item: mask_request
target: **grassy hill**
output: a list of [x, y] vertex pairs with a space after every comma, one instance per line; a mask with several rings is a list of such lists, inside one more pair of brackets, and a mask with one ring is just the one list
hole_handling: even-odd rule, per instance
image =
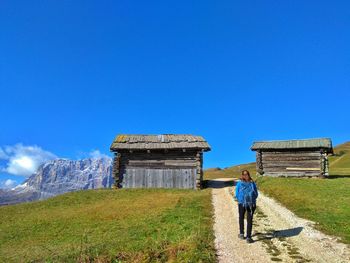
[[334, 148], [335, 152], [335, 154], [329, 158], [330, 162], [330, 174], [334, 176], [340, 175], [341, 176], [350, 176], [350, 142], [346, 142], [346, 143], [340, 145]]
[[[146, 261], [157, 262], [215, 262], [215, 251], [213, 242], [211, 193], [209, 189], [200, 191], [186, 190], [166, 190], [156, 189], [121, 190], [115, 191], [106, 189], [75, 192], [62, 195], [44, 201], [0, 207], [0, 262], [142, 262]], [[260, 190], [276, 199], [300, 216], [318, 222], [317, 227], [327, 233], [341, 237], [343, 242], [350, 244], [350, 206], [350, 141], [335, 148], [336, 155], [330, 158], [330, 179], [312, 179], [255, 177]], [[223, 169], [216, 168], [205, 171], [205, 179], [225, 177], [239, 177], [241, 170], [248, 169], [255, 176], [255, 162]]]
[[249, 170], [251, 175], [254, 176], [256, 173], [256, 166], [255, 162], [253, 163], [243, 164], [230, 167], [224, 169], [218, 168], [211, 168], [204, 171], [204, 179], [229, 178], [239, 178], [242, 170]]
[[[329, 157], [330, 167], [330, 173], [331, 177], [334, 176], [350, 176], [350, 142], [346, 142], [346, 143], [339, 145], [334, 148], [334, 155]], [[256, 170], [255, 161], [251, 163], [243, 164], [230, 167], [224, 169], [216, 168], [212, 168], [205, 170], [204, 174], [204, 178], [207, 179], [224, 178], [228, 178], [232, 177], [239, 178], [241, 171], [245, 169], [250, 170], [251, 175], [255, 176]]]
[[343, 242], [350, 244], [350, 226], [349, 222], [350, 214], [350, 141], [335, 147], [335, 155], [330, 158], [330, 175], [329, 179], [283, 178], [261, 177], [257, 178], [255, 175], [255, 163], [236, 166], [221, 170], [215, 169], [209, 169], [205, 171], [205, 179], [225, 177], [234, 177], [239, 178], [242, 169], [248, 169], [251, 173], [256, 181], [259, 189], [268, 195], [274, 198], [290, 209], [299, 216], [313, 221], [318, 223], [317, 227], [326, 233], [340, 237]]
[[138, 262], [150, 261], [155, 262], [175, 261], [182, 262], [215, 262], [215, 254], [213, 242], [211, 200], [210, 190], [199, 191], [187, 190], [140, 190], [93, 190], [70, 193], [55, 197], [44, 201], [0, 207], [0, 262]]

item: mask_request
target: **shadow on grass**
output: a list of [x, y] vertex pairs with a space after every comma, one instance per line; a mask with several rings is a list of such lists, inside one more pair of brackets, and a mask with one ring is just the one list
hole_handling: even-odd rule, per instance
[[297, 228], [293, 228], [281, 230], [274, 230], [263, 233], [258, 232], [253, 235], [254, 236], [256, 237], [255, 242], [265, 240], [269, 240], [275, 238], [286, 238], [296, 236], [300, 234], [303, 229], [303, 227], [295, 227]]
[[327, 179], [331, 179], [344, 178], [349, 178], [350, 180], [350, 175], [329, 175], [331, 176], [327, 177]]
[[203, 188], [213, 188], [217, 189], [220, 188], [231, 187], [235, 185], [235, 181], [233, 179], [231, 180], [219, 180], [215, 179], [217, 180], [204, 180], [203, 183]]

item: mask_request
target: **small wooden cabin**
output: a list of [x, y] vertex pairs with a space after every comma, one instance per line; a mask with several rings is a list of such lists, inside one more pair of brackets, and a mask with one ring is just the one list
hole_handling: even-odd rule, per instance
[[115, 155], [113, 165], [113, 172], [115, 180], [115, 187], [120, 188], [183, 188], [196, 189], [201, 188], [203, 177], [203, 152], [211, 150], [208, 144], [201, 136], [164, 134], [165, 135], [118, 135], [113, 142], [110, 149]]
[[274, 141], [262, 141], [254, 142], [250, 150], [256, 151], [256, 163], [257, 173], [261, 175], [268, 176], [305, 177], [327, 177], [329, 174], [328, 155], [333, 153], [333, 151], [331, 139], [325, 138], [319, 139], [292, 140]]

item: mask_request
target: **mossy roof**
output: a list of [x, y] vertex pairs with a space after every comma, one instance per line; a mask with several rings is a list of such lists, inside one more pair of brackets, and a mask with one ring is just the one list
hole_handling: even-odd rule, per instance
[[290, 149], [325, 149], [330, 152], [333, 152], [332, 143], [331, 139], [329, 138], [319, 138], [315, 139], [308, 139], [286, 140], [264, 141], [255, 141], [251, 147], [251, 150], [255, 151], [258, 150], [267, 150]]
[[111, 151], [126, 150], [140, 150], [173, 149], [196, 149], [200, 150], [209, 151], [210, 147], [206, 140], [202, 136], [198, 136], [185, 134], [172, 134], [150, 135], [121, 134], [116, 136], [116, 137], [112, 143], [110, 149]]

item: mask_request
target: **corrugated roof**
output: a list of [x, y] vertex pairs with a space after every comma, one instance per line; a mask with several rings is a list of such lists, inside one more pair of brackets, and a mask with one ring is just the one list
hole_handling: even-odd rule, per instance
[[153, 135], [139, 135], [125, 134], [117, 135], [110, 148], [111, 151], [126, 150], [137, 150], [168, 149], [200, 149], [206, 151], [210, 150], [209, 144], [205, 141], [203, 137], [199, 136], [189, 135], [171, 134]]
[[300, 149], [317, 148], [321, 148], [326, 149], [332, 152], [333, 151], [332, 146], [332, 142], [330, 138], [318, 138], [316, 139], [306, 139], [292, 140], [260, 141], [254, 142], [251, 148], [251, 150], [269, 149], [273, 150], [274, 149]]

